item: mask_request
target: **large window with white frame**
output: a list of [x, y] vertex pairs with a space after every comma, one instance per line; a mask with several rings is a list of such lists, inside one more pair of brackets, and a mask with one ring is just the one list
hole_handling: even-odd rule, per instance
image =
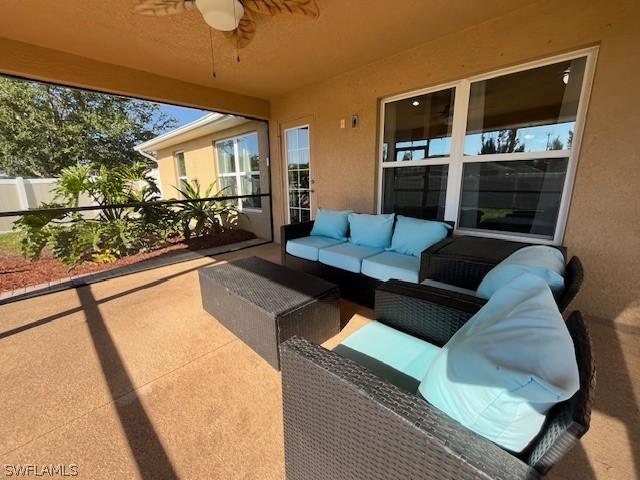
[[[222, 140], [215, 142], [218, 166], [219, 188], [224, 190], [226, 196], [237, 195], [256, 195], [261, 193], [260, 182], [260, 160], [258, 136], [257, 131], [239, 136]], [[261, 197], [242, 199], [239, 204], [243, 210], [262, 210]]]
[[455, 221], [459, 233], [557, 244], [562, 242], [577, 162], [577, 157], [597, 50], [588, 49], [425, 90], [382, 100], [381, 120], [379, 210], [430, 219]]

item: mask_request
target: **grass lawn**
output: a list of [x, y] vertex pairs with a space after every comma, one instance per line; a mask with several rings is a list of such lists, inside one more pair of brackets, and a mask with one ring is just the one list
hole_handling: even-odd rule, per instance
[[13, 232], [7, 233], [0, 233], [0, 256], [17, 256], [21, 255], [21, 248], [20, 244], [21, 240], [21, 234]]

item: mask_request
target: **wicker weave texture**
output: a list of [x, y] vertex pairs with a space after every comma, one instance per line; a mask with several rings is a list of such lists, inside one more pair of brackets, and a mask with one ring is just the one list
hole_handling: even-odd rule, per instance
[[294, 335], [302, 336], [320, 344], [340, 331], [339, 292], [336, 286], [306, 274], [293, 271], [258, 258], [253, 257], [222, 265], [205, 268], [199, 271], [203, 308], [275, 368], [279, 369], [279, 344]]
[[376, 377], [358, 364], [299, 338], [295, 338], [284, 343], [282, 351], [285, 450], [286, 479], [290, 480], [327, 479], [337, 480], [448, 479], [533, 479], [539, 477], [536, 471], [490, 442], [464, 428], [417, 396], [411, 395]]
[[459, 258], [437, 254], [432, 254], [429, 259], [427, 277], [440, 282], [473, 290], [477, 289], [482, 280], [486, 275], [496, 264], [484, 262], [476, 259]]
[[580, 390], [570, 399], [557, 405], [548, 415], [550, 420], [528, 454], [528, 463], [534, 466], [538, 470], [545, 473], [560, 459], [577, 444], [578, 440], [588, 431], [590, 424], [591, 411], [595, 389], [595, 363], [592, 355], [591, 340], [587, 325], [579, 312], [573, 312], [566, 322], [574, 342], [580, 377]]
[[462, 309], [460, 303], [454, 299], [445, 295], [429, 295], [429, 288], [398, 281], [392, 281], [384, 284], [376, 290], [375, 313], [377, 320], [396, 329], [425, 340], [435, 345], [441, 346], [445, 344], [461, 326], [465, 324], [480, 307], [472, 303], [466, 311]]

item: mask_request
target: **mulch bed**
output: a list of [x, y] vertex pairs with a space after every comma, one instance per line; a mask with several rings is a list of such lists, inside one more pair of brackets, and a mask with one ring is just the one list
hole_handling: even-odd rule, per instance
[[222, 232], [211, 236], [195, 238], [188, 242], [179, 239], [169, 245], [151, 251], [128, 256], [107, 264], [98, 264], [90, 262], [85, 262], [71, 269], [67, 267], [48, 253], [44, 253], [41, 259], [32, 262], [19, 256], [9, 256], [0, 252], [0, 292], [12, 291], [30, 286], [38, 285], [85, 274], [108, 270], [140, 262], [146, 260], [186, 250], [198, 250], [232, 244], [256, 238], [254, 234], [244, 230], [236, 229]]

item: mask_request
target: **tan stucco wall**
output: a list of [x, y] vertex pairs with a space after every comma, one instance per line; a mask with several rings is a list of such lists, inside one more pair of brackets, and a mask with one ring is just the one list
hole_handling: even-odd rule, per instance
[[185, 82], [129, 68], [101, 62], [78, 56], [7, 39], [0, 37], [0, 73], [37, 80], [53, 82], [69, 86], [96, 90], [198, 108], [245, 115], [256, 118], [269, 118], [269, 104], [266, 100]]
[[[175, 152], [183, 151], [187, 177], [190, 182], [199, 181], [202, 193], [217, 178], [218, 166], [214, 145], [215, 141], [240, 135], [251, 132], [257, 132], [260, 152], [260, 167], [261, 193], [269, 193], [268, 151], [269, 153], [267, 126], [265, 122], [252, 121], [242, 125], [185, 142], [176, 144], [169, 148], [158, 150], [157, 155], [161, 188], [165, 199], [180, 198], [175, 188], [178, 183], [178, 176], [174, 156]], [[269, 199], [265, 197], [262, 201], [262, 212], [245, 211], [246, 217], [241, 219], [241, 227], [253, 232], [260, 238], [271, 239], [271, 220]]]
[[[640, 4], [637, 0], [569, 1], [545, 0], [501, 18], [428, 43], [321, 83], [272, 99], [271, 112], [272, 167], [276, 233], [284, 217], [282, 160], [279, 134], [283, 126], [298, 118], [311, 119], [312, 165], [316, 193], [314, 205], [332, 208], [353, 208], [363, 212], [375, 210], [378, 115], [379, 99], [390, 95], [456, 80], [476, 74], [592, 45], [600, 45], [600, 50], [565, 241], [571, 255], [580, 255], [586, 269], [586, 280], [574, 306], [590, 314], [640, 326], [640, 148], [636, 137], [640, 107]], [[360, 115], [360, 128], [339, 129], [340, 118], [349, 121], [352, 114]]]

